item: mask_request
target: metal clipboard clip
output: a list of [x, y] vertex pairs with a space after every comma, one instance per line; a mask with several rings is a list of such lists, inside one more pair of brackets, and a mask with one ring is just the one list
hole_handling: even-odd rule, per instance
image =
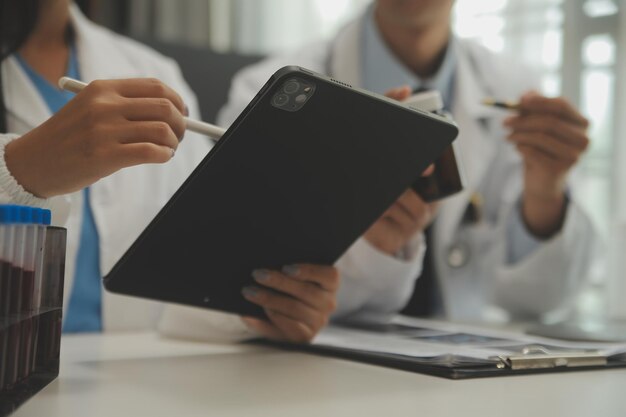
[[507, 368], [513, 370], [541, 369], [566, 367], [568, 368], [598, 366], [605, 366], [609, 363], [607, 357], [602, 353], [598, 351], [565, 352], [557, 353], [553, 353], [541, 346], [529, 346], [520, 354], [503, 356], [502, 354], [496, 358], [500, 360], [498, 367], [502, 369]]

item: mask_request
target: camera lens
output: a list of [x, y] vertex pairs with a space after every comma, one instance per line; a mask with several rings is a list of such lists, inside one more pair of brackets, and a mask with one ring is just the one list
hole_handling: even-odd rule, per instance
[[277, 107], [282, 107], [288, 103], [289, 102], [289, 98], [286, 94], [280, 93], [276, 95], [275, 95], [272, 100], [272, 104]]
[[300, 90], [300, 84], [296, 81], [294, 80], [290, 80], [285, 83], [283, 87], [283, 91], [288, 94], [293, 94]]

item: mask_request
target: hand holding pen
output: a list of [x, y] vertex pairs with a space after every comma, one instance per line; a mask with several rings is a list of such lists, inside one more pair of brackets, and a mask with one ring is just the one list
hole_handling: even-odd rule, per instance
[[[204, 122], [191, 119], [185, 116], [184, 119], [186, 129], [207, 136], [216, 140], [220, 139], [226, 130], [217, 126]], [[60, 78], [58, 83], [60, 88], [77, 94], [89, 84], [67, 77]]]
[[510, 103], [506, 106], [500, 106], [514, 110], [518, 113], [504, 120], [505, 127], [511, 130], [507, 138], [517, 149], [522, 157], [524, 165], [524, 190], [522, 211], [525, 223], [531, 232], [540, 237], [549, 237], [560, 229], [564, 218], [566, 201], [565, 194], [567, 176], [589, 146], [587, 131], [590, 123], [564, 98], [547, 98], [535, 92], [529, 92], [521, 97], [519, 103]]
[[123, 168], [146, 163], [165, 163], [173, 157], [187, 126], [184, 115], [186, 111], [185, 104], [180, 96], [169, 87], [155, 79], [97, 80], [88, 85], [59, 111], [44, 123], [7, 145], [5, 149], [5, 158], [7, 166], [14, 177], [26, 190], [39, 197], [45, 198], [77, 191]]

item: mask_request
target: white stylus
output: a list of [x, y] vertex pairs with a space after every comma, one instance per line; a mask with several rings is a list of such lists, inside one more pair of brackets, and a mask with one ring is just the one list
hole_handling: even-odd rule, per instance
[[[222, 137], [226, 130], [220, 127], [200, 121], [195, 120], [185, 117], [186, 129], [201, 134], [205, 135], [217, 140]], [[59, 79], [58, 84], [60, 88], [74, 93], [78, 93], [88, 85], [85, 83], [69, 77], [63, 77]]]

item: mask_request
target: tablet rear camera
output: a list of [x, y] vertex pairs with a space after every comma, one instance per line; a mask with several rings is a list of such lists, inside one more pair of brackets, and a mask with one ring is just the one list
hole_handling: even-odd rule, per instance
[[315, 84], [309, 81], [299, 78], [298, 79], [292, 78], [284, 82], [279, 88], [272, 98], [271, 103], [274, 107], [291, 112], [295, 112], [301, 109], [313, 95], [315, 91]]
[[297, 93], [300, 89], [300, 84], [295, 80], [289, 80], [284, 84], [283, 89], [284, 92], [289, 95]]
[[282, 107], [288, 104], [289, 100], [289, 96], [283, 93], [279, 93], [274, 96], [274, 97], [272, 101], [272, 104], [277, 107]]

